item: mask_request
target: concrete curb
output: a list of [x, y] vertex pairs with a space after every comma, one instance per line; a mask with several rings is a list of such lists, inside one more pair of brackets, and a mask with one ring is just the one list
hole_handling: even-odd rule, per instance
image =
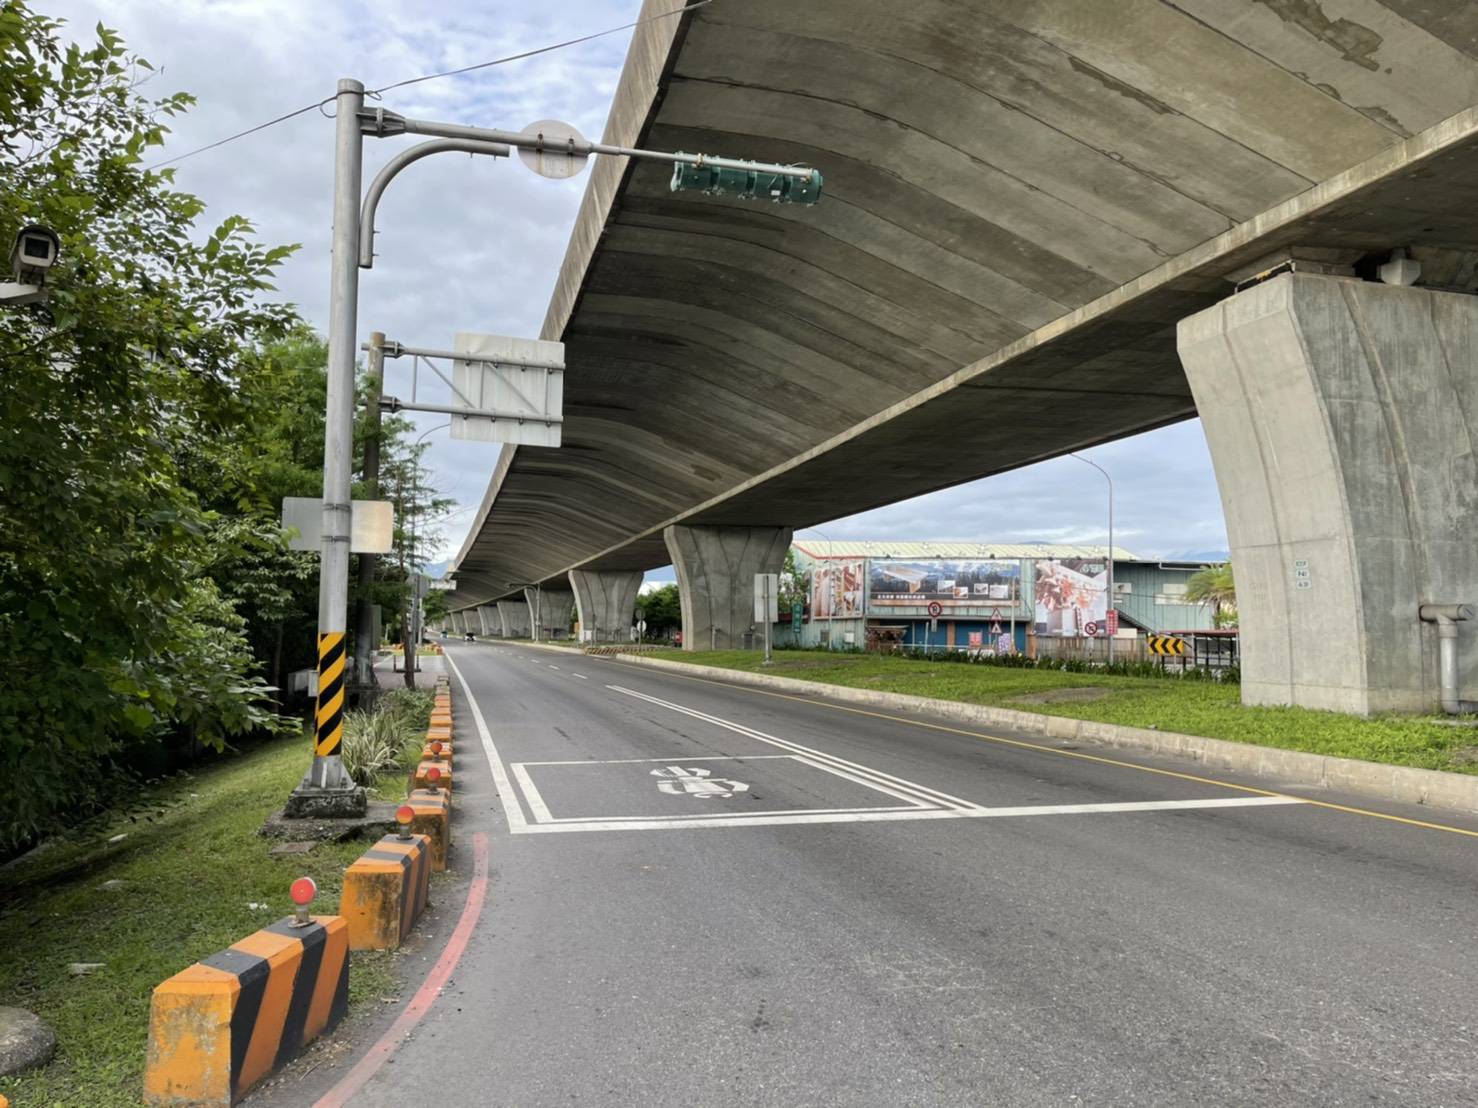
[[399, 947], [426, 906], [432, 865], [430, 837], [414, 833], [404, 840], [395, 834], [387, 835], [348, 867], [344, 875], [339, 914], [348, 924], [349, 945], [352, 950], [392, 950]]
[[310, 1041], [335, 1026], [347, 1010], [349, 953], [347, 924], [341, 917], [315, 916], [309, 926], [297, 927], [289, 916], [157, 985], [152, 996], [144, 1092], [148, 1104], [187, 1106], [230, 1106], [260, 1080], [295, 1056]]
[[803, 694], [896, 711], [920, 713], [968, 723], [998, 727], [1056, 739], [1081, 741], [1122, 749], [1142, 750], [1215, 768], [1275, 779], [1281, 784], [1325, 788], [1364, 796], [1478, 815], [1478, 776], [1383, 764], [1169, 732], [909, 695], [846, 687], [636, 655], [616, 655], [618, 661], [734, 683]]
[[432, 872], [445, 872], [451, 839], [450, 822], [450, 797], [442, 791], [412, 790], [407, 797], [406, 803], [414, 813], [409, 827], [413, 833], [424, 835], [430, 840]]

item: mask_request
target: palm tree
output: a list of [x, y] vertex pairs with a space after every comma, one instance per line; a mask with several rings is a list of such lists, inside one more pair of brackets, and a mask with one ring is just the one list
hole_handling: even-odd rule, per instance
[[1186, 598], [1189, 602], [1213, 606], [1213, 623], [1217, 626], [1235, 626], [1237, 622], [1236, 594], [1232, 566], [1230, 561], [1219, 565], [1205, 568], [1192, 575], [1187, 581]]

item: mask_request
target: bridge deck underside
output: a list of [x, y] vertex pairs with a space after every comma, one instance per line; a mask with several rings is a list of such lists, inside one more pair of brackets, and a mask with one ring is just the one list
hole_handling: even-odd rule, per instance
[[921, 0], [917, 2], [749, 0], [715, 5], [640, 29], [607, 132], [612, 141], [819, 165], [826, 173], [826, 199], [809, 209], [669, 192], [661, 167], [640, 164], [587, 200], [545, 334], [567, 343], [566, 421], [560, 450], [522, 448], [503, 461], [458, 567], [458, 601], [476, 603], [506, 592], [501, 582], [547, 579], [575, 566], [645, 570], [668, 561], [659, 530], [666, 522], [803, 526], [1005, 470], [1195, 415], [1173, 342], [1176, 322], [1228, 293], [1227, 275], [1282, 245], [1307, 244], [1380, 254], [1397, 245], [1443, 247], [1427, 261], [1432, 282], [1471, 290], [1478, 228], [1473, 119], [1458, 115], [1478, 102], [1478, 4], [1359, 0], [1341, 20], [1314, 18], [1317, 6], [1230, 0]]

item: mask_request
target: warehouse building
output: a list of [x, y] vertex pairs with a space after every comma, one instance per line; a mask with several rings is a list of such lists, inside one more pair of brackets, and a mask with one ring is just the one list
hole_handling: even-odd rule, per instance
[[1143, 559], [1117, 546], [1113, 552], [1114, 603], [1111, 610], [1107, 600], [1108, 568], [1106, 547], [1069, 544], [864, 541], [837, 542], [803, 539], [792, 544], [796, 569], [806, 580], [806, 601], [779, 641], [804, 646], [982, 650], [990, 652], [1064, 653], [1115, 633], [1115, 645], [1158, 632], [1211, 632], [1214, 614], [1208, 607], [1184, 601], [1189, 576], [1212, 563]]

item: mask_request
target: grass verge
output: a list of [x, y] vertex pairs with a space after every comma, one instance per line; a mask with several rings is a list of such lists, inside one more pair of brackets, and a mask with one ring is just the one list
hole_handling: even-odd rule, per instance
[[[302, 739], [274, 741], [158, 787], [151, 796], [157, 815], [65, 840], [0, 872], [0, 1002], [33, 1010], [55, 1028], [59, 1043], [56, 1060], [40, 1071], [0, 1080], [0, 1090], [16, 1108], [114, 1108], [140, 1104], [150, 996], [154, 986], [192, 962], [215, 952], [292, 911], [287, 889], [294, 878], [307, 873], [319, 884], [318, 913], [336, 912], [344, 867], [366, 849], [364, 842], [321, 843], [305, 854], [271, 859], [272, 841], [257, 836], [257, 829], [300, 779], [311, 751]], [[351, 961], [351, 1004], [398, 991], [390, 970], [391, 955], [356, 952]], [[88, 976], [69, 976], [68, 963], [103, 962], [105, 967]], [[100, 887], [112, 879], [126, 884], [115, 892]], [[128, 836], [116, 845], [105, 841], [118, 833]]]
[[823, 683], [1002, 707], [1059, 716], [1170, 731], [1272, 747], [1407, 766], [1478, 774], [1478, 730], [1444, 724], [1431, 717], [1359, 717], [1300, 708], [1242, 706], [1239, 686], [1196, 681], [1124, 677], [938, 662], [879, 655], [794, 651], [776, 651], [773, 664], [764, 668], [760, 651], [719, 651], [669, 655], [675, 660], [720, 668], [753, 671]]

